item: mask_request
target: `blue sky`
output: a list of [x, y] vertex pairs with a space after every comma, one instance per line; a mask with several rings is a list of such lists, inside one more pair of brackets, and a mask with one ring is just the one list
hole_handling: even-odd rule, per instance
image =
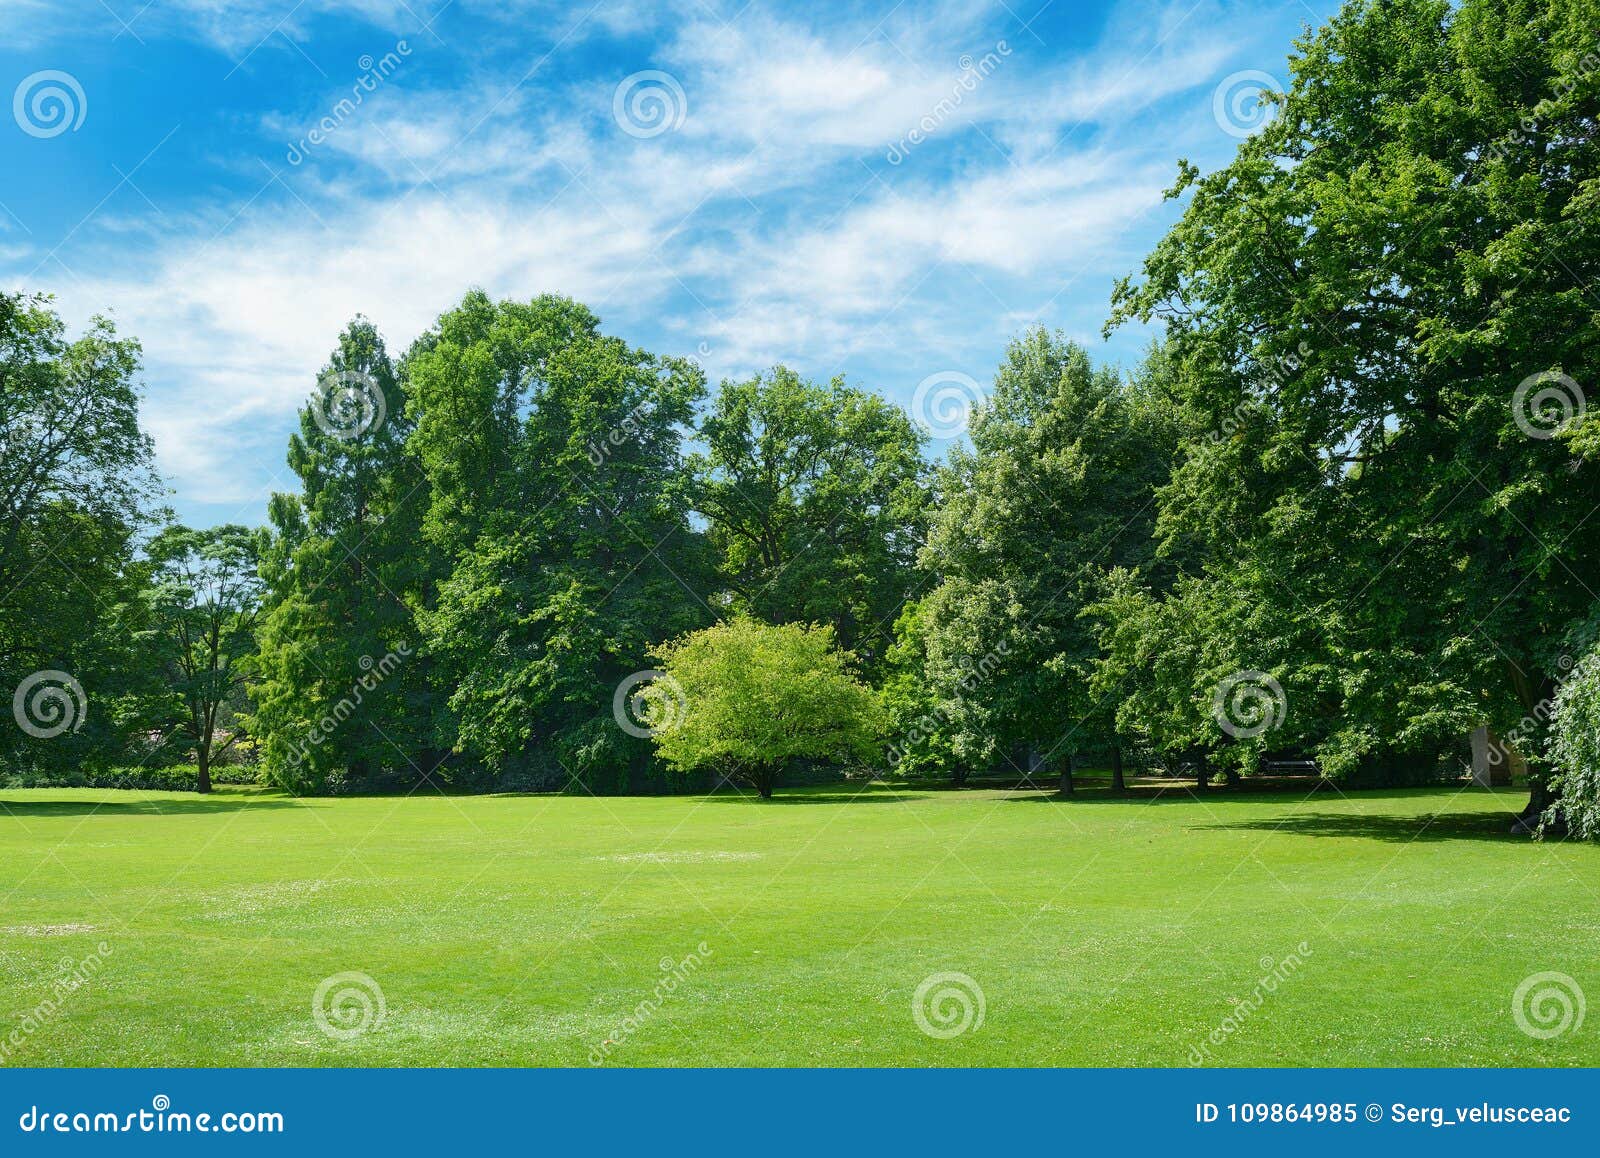
[[269, 491], [294, 487], [283, 467], [283, 445], [341, 327], [358, 312], [376, 321], [395, 355], [473, 285], [501, 298], [564, 292], [594, 307], [608, 330], [648, 349], [698, 358], [714, 381], [784, 362], [815, 378], [842, 374], [907, 406], [930, 375], [988, 381], [1009, 337], [1034, 322], [1063, 329], [1105, 359], [1131, 364], [1148, 338], [1133, 329], [1100, 340], [1112, 278], [1132, 270], [1175, 213], [1160, 201], [1182, 155], [1209, 169], [1226, 161], [1254, 115], [1248, 90], [1284, 81], [1292, 37], [1337, 9], [1322, 0], [1272, 2], [791, 4], [375, 0], [0, 0], [0, 93], [13, 99], [0, 124], [0, 286], [52, 292], [73, 324], [103, 311], [145, 345], [145, 418], [180, 515], [193, 522], [262, 521]]

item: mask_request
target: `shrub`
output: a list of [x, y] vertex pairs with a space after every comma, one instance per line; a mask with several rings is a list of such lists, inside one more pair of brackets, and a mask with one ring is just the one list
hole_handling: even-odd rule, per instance
[[[0, 787], [11, 789], [24, 788], [84, 788], [163, 791], [195, 791], [199, 772], [194, 764], [83, 767], [59, 770], [20, 770], [0, 773]], [[212, 783], [217, 784], [251, 784], [259, 782], [256, 769], [240, 766], [212, 768]]]
[[1551, 784], [1556, 800], [1542, 816], [1542, 827], [1552, 827], [1564, 823], [1569, 832], [1584, 839], [1600, 839], [1600, 650], [1591, 650], [1575, 666], [1557, 693], [1546, 754], [1554, 774]]

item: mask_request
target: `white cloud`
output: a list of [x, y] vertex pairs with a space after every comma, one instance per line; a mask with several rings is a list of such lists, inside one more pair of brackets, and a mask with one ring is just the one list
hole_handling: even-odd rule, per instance
[[[342, 326], [358, 312], [374, 319], [397, 354], [470, 286], [521, 299], [552, 290], [586, 301], [622, 332], [680, 338], [685, 352], [706, 341], [713, 373], [742, 373], [782, 360], [828, 368], [849, 356], [932, 358], [995, 349], [1018, 319], [1049, 316], [1060, 290], [1082, 271], [1129, 267], [1128, 236], [1152, 211], [1171, 176], [1178, 123], [1111, 138], [1104, 127], [1172, 111], [1172, 97], [1206, 85], [1222, 63], [1229, 29], [1180, 23], [1178, 8], [1151, 8], [1104, 47], [1063, 63], [1017, 32], [991, 72], [940, 115], [938, 127], [902, 167], [886, 167], [883, 151], [953, 94], [963, 53], [980, 58], [997, 43], [983, 10], [952, 7], [875, 26], [851, 18], [825, 27], [750, 11], [728, 26], [697, 13], [659, 41], [659, 59], [619, 63], [616, 74], [472, 68], [448, 88], [432, 87], [420, 53], [295, 167], [275, 159], [279, 176], [253, 201], [182, 213], [173, 208], [149, 237], [135, 239], [95, 220], [74, 244], [103, 246], [103, 261], [62, 254], [78, 273], [55, 288], [74, 319], [114, 305], [120, 327], [144, 341], [152, 390], [147, 412], [163, 468], [184, 493], [215, 502], [252, 502], [263, 479], [240, 471], [241, 458], [278, 464], [283, 440]], [[680, 131], [638, 141], [612, 123], [612, 91], [626, 73], [659, 65], [682, 81], [690, 109]], [[217, 43], [253, 43], [285, 3], [178, 0]], [[349, 87], [341, 78], [255, 120], [267, 142], [296, 142]], [[305, 0], [295, 20], [344, 13], [381, 25], [416, 21], [391, 0]], [[660, 14], [623, 9], [607, 30], [642, 27]], [[1102, 131], [1072, 134], [1085, 119]]]
[[130, 279], [67, 281], [61, 288], [62, 305], [76, 318], [114, 301], [119, 327], [142, 338], [153, 388], [147, 410], [162, 467], [181, 487], [220, 501], [243, 500], [251, 491], [236, 469], [236, 438], [267, 426], [287, 436], [286, 418], [303, 402], [345, 322], [360, 312], [377, 321], [397, 353], [468, 288], [480, 285], [494, 294], [524, 297], [543, 291], [563, 292], [595, 304], [619, 292], [648, 296], [658, 292], [666, 276], [658, 265], [639, 260], [653, 242], [650, 219], [598, 213], [575, 196], [541, 209], [477, 197], [444, 197], [427, 190], [388, 205], [353, 203], [325, 216], [326, 229], [289, 203], [247, 218], [213, 242], [175, 246], [149, 273]]
[[[1038, 165], [1021, 165], [948, 187], [935, 187], [906, 195], [881, 194], [862, 201], [829, 225], [776, 236], [748, 250], [730, 281], [733, 306], [712, 328], [711, 342], [736, 364], [759, 365], [792, 358], [818, 340], [855, 350], [891, 350], [905, 343], [904, 328], [932, 317], [965, 331], [961, 314], [1004, 311], [981, 284], [994, 277], [1058, 285], [1087, 263], [1106, 257], [1131, 225], [1160, 204], [1166, 170], [1130, 154], [1060, 156]], [[969, 303], [967, 310], [952, 307], [940, 290], [954, 279]], [[878, 325], [893, 312], [893, 327]]]

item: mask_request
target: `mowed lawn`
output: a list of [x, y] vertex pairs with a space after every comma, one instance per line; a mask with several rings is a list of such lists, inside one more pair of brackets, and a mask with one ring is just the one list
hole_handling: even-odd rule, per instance
[[[0, 791], [0, 1043], [14, 1033], [8, 1065], [1020, 1065], [1186, 1065], [1202, 1042], [1219, 1065], [1600, 1065], [1600, 1016], [1547, 1041], [1523, 1033], [1512, 1014], [1513, 994], [1524, 977], [1554, 970], [1600, 999], [1600, 849], [1503, 835], [1524, 794], [1480, 791], [1171, 795], [1156, 800], [1054, 799], [1036, 792], [793, 790], [771, 804], [743, 798], [423, 797], [298, 800], [236, 787], [211, 796], [87, 791]], [[362, 1034], [330, 1036], [312, 1014], [320, 982], [340, 973], [364, 973], [383, 993]], [[945, 973], [974, 1006], [965, 1033], [931, 1037], [912, 1014], [919, 985]], [[932, 1028], [960, 1028], [960, 1001], [929, 997]], [[328, 1025], [359, 1029], [359, 1005], [345, 1004]]]

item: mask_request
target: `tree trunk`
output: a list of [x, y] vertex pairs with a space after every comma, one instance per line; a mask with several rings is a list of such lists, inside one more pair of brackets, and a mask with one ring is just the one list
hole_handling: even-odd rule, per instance
[[1528, 834], [1536, 832], [1539, 826], [1541, 814], [1554, 802], [1555, 798], [1544, 776], [1536, 774], [1530, 777], [1529, 786], [1530, 793], [1528, 802], [1513, 823], [1511, 831], [1518, 834]]
[[1074, 791], [1075, 754], [1069, 753], [1065, 758], [1060, 777], [1060, 794], [1065, 795], [1071, 795]]
[[198, 770], [196, 792], [203, 794], [209, 793], [212, 788], [210, 772], [210, 758], [209, 747], [205, 745], [197, 746], [197, 764]]
[[1114, 743], [1111, 750], [1112, 760], [1112, 791], [1118, 795], [1125, 795], [1127, 791], [1125, 779], [1120, 745]]
[[[1511, 828], [1514, 833], [1531, 833], [1538, 829], [1540, 815], [1556, 800], [1547, 781], [1548, 768], [1529, 760], [1531, 766], [1529, 776], [1529, 799]], [[1541, 703], [1555, 694], [1556, 681], [1541, 678], [1537, 685], [1514, 663], [1507, 659], [1506, 666], [1514, 692], [1529, 716], [1537, 717]], [[1540, 690], [1546, 693], [1544, 697], [1539, 696]]]
[[1197, 758], [1196, 790], [1202, 792], [1207, 791], [1211, 778], [1211, 772], [1209, 768], [1207, 759], [1204, 753], [1200, 753]]
[[1226, 786], [1229, 788], [1238, 788], [1240, 781], [1240, 775], [1236, 767], [1230, 766], [1224, 772]]
[[772, 799], [775, 785], [776, 771], [767, 767], [756, 771], [754, 779], [759, 796], [764, 800]]

